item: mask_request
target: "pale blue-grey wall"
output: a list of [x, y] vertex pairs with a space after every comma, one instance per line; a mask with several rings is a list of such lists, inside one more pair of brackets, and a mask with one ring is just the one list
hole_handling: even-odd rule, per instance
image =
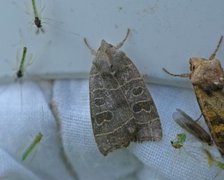
[[[21, 50], [25, 44], [28, 48], [28, 53], [32, 54], [33, 63], [27, 69], [27, 78], [70, 78], [87, 77], [91, 65], [92, 57], [83, 42], [83, 37], [87, 37], [90, 43], [94, 48], [98, 48], [101, 40], [104, 39], [114, 44], [120, 41], [125, 35], [127, 28], [132, 29], [131, 34], [128, 40], [122, 48], [134, 62], [142, 73], [150, 75], [152, 81], [156, 81], [159, 83], [174, 83], [177, 79], [169, 76], [162, 72], [160, 68], [165, 67], [171, 71], [176, 73], [189, 72], [189, 66], [188, 61], [191, 56], [208, 57], [215, 47], [220, 36], [224, 34], [224, 0], [218, 0], [214, 1], [210, 0], [185, 1], [179, 0], [174, 1], [156, 0], [121, 0], [117, 1], [111, 0], [99, 0], [95, 1], [91, 0], [50, 0], [46, 1], [42, 0], [36, 0], [39, 10], [44, 22], [45, 33], [36, 35], [34, 25], [32, 24], [33, 16], [32, 8], [30, 0], [2, 0], [0, 7], [0, 20], [1, 24], [0, 33], [0, 52], [1, 62], [0, 81], [6, 81], [14, 78], [17, 52]], [[218, 54], [224, 65], [224, 48]]]

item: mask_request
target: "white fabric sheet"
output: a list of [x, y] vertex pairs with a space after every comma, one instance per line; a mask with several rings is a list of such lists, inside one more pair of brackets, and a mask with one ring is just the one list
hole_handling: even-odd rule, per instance
[[[216, 168], [209, 167], [207, 161], [206, 157], [201, 151], [201, 145], [192, 136], [187, 142], [185, 148], [179, 151], [173, 148], [170, 144], [170, 140], [174, 139], [177, 133], [184, 132], [181, 128], [176, 125], [172, 118], [172, 113], [179, 107], [196, 119], [200, 114], [194, 93], [191, 89], [186, 89], [155, 85], [150, 84], [149, 89], [154, 100], [160, 115], [163, 131], [163, 139], [159, 142], [147, 142], [140, 144], [132, 143], [128, 148], [115, 151], [104, 157], [98, 150], [94, 138], [91, 125], [89, 102], [88, 80], [62, 80], [54, 82], [53, 89], [53, 100], [58, 106], [58, 110], [61, 127], [61, 134], [64, 150], [70, 162], [78, 175], [79, 179], [88, 180], [103, 179], [112, 180], [123, 179], [121, 180], [132, 179], [147, 180], [154, 179], [170, 179], [174, 180], [178, 179], [187, 180], [193, 179], [202, 180], [209, 180], [215, 177], [220, 179], [224, 178], [222, 173], [218, 172]], [[32, 180], [48, 180], [73, 179], [69, 174], [61, 157], [60, 152], [61, 147], [56, 126], [56, 122], [48, 105], [48, 99], [42, 88], [37, 84], [33, 82], [26, 82], [0, 86], [0, 111], [1, 115], [0, 122], [0, 179], [19, 180], [31, 179]], [[34, 150], [25, 161], [21, 160], [23, 153], [39, 131], [43, 134], [43, 138]], [[199, 122], [206, 128], [203, 119]]]

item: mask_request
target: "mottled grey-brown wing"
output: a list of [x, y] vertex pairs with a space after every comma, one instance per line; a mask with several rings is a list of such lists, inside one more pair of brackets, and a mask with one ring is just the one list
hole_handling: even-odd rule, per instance
[[136, 132], [136, 128], [135, 121], [133, 115], [125, 98], [120, 88], [118, 83], [112, 74], [101, 74], [98, 72], [94, 73], [95, 66], [93, 65], [90, 75], [89, 85], [90, 95], [90, 106], [92, 125], [95, 138], [97, 144], [100, 151], [103, 155], [107, 155], [110, 152], [114, 150], [119, 148], [126, 147], [130, 144], [131, 141], [135, 141]]
[[119, 61], [120, 63], [119, 69], [115, 72], [114, 76], [119, 84], [127, 102], [129, 103], [130, 110], [133, 114], [137, 128], [136, 140], [140, 142], [145, 141], [159, 141], [162, 137], [162, 130], [159, 115], [156, 108], [155, 104], [145, 84], [143, 79], [135, 65], [133, 63], [123, 52], [119, 51], [115, 57], [113, 63], [117, 64]]
[[103, 155], [107, 155], [110, 152], [116, 149], [128, 146], [132, 140], [140, 142], [149, 140], [153, 141], [160, 140], [162, 136], [162, 131], [158, 113], [157, 112], [155, 105], [145, 85], [143, 80], [134, 64], [129, 60], [123, 52], [117, 51], [111, 61], [114, 69], [114, 73], [103, 73], [99, 72], [93, 63], [90, 73], [89, 83], [90, 99], [90, 106], [92, 125], [96, 142], [100, 151]]
[[213, 139], [221, 154], [224, 156], [224, 107], [224, 96], [223, 89], [221, 89], [216, 91], [212, 91], [212, 94], [209, 94], [204, 90], [198, 86], [194, 85], [195, 94], [201, 110], [207, 125], [209, 129]]
[[212, 145], [213, 143], [213, 142], [210, 136], [198, 123], [193, 120], [190, 116], [180, 109], [175, 109], [178, 111], [173, 113], [173, 118], [177, 124], [194, 136], [201, 141], [207, 143], [208, 145]]

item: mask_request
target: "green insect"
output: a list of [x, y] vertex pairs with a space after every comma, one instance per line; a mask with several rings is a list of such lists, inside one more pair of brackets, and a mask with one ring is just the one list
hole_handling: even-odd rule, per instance
[[18, 71], [17, 71], [16, 75], [18, 79], [22, 78], [24, 74], [25, 64], [26, 57], [27, 53], [27, 47], [23, 47], [23, 51], [21, 60]]
[[182, 133], [178, 134], [177, 134], [175, 139], [170, 141], [172, 146], [176, 149], [178, 149], [182, 148], [186, 140], [186, 134]]
[[31, 144], [29, 146], [23, 154], [22, 157], [22, 161], [26, 160], [26, 159], [32, 151], [36, 146], [42, 139], [43, 136], [42, 133], [39, 132], [35, 137]]
[[44, 30], [42, 24], [41, 19], [38, 14], [36, 3], [36, 1], [34, 0], [32, 0], [32, 4], [34, 15], [34, 23], [37, 28], [36, 34], [37, 32], [38, 34], [40, 29], [41, 31], [42, 32], [44, 33]]
[[24, 46], [22, 50], [22, 56], [20, 60], [17, 55], [17, 62], [19, 62], [18, 68], [16, 72], [16, 80], [21, 79], [24, 77], [24, 74], [26, 70], [26, 66], [27, 67], [32, 64], [32, 54], [28, 54], [28, 50], [26, 46]]

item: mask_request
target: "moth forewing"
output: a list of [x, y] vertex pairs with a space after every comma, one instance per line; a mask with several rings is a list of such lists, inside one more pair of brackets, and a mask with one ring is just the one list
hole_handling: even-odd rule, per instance
[[201, 88], [197, 86], [194, 86], [195, 93], [201, 110], [204, 116], [204, 118], [206, 122], [211, 133], [213, 139], [221, 154], [224, 155], [224, 95], [222, 91], [223, 90], [220, 90], [212, 91], [212, 95], [209, 94]]
[[123, 41], [116, 46], [111, 45], [104, 40], [102, 40], [101, 45], [97, 51], [93, 50], [84, 38], [84, 40], [87, 46], [95, 56], [91, 69], [89, 80], [90, 102], [90, 106], [92, 125], [94, 136], [99, 149], [102, 154], [106, 155], [113, 150], [128, 146], [131, 141], [143, 142], [144, 141], [159, 141], [162, 137], [162, 131], [159, 116], [155, 105], [150, 94], [147, 89], [141, 76], [137, 69], [131, 60], [127, 57], [125, 53], [119, 50], [127, 38], [130, 31], [129, 29]]
[[212, 145], [213, 143], [213, 142], [209, 134], [195, 121], [188, 115], [183, 111], [180, 109], [175, 109], [178, 111], [173, 113], [173, 118], [178, 125], [180, 126], [195, 137], [201, 141], [208, 144], [208, 145]]

